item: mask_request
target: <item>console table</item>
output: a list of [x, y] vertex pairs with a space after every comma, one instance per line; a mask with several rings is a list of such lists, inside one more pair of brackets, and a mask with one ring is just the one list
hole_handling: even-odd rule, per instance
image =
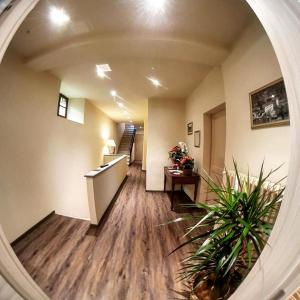
[[166, 192], [166, 186], [167, 178], [170, 178], [171, 182], [171, 188], [172, 186], [171, 193], [171, 210], [173, 210], [174, 206], [174, 193], [175, 185], [177, 184], [181, 184], [181, 191], [182, 189], [182, 185], [185, 184], [189, 184], [195, 185], [194, 196], [194, 201], [196, 201], [198, 188], [199, 183], [200, 179], [200, 175], [194, 172], [190, 175], [186, 175], [182, 173], [180, 174], [174, 174], [167, 168], [169, 167], [164, 167], [164, 192]]

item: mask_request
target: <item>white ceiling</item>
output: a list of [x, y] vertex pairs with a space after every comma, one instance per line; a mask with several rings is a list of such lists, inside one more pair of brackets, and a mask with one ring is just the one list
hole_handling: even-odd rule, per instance
[[[116, 121], [126, 121], [125, 115], [110, 96], [110, 90], [115, 89], [123, 99], [132, 119], [139, 122], [145, 118], [147, 111], [147, 98], [154, 96], [187, 97], [214, 65], [218, 65], [226, 58], [233, 43], [253, 17], [252, 11], [243, 0], [167, 0], [167, 5], [164, 12], [156, 14], [146, 8], [147, 0], [73, 0], [51, 1], [41, 0], [19, 29], [12, 43], [12, 47], [23, 57], [26, 64], [37, 71], [49, 71], [62, 80], [62, 90], [68, 97], [83, 97], [91, 100]], [[49, 10], [51, 6], [63, 7], [72, 19], [66, 26], [58, 27], [49, 21]], [[112, 69], [110, 74], [111, 80], [96, 77], [95, 65], [109, 63]], [[163, 88], [156, 88], [147, 80], [147, 76], [157, 77], [163, 83]]]

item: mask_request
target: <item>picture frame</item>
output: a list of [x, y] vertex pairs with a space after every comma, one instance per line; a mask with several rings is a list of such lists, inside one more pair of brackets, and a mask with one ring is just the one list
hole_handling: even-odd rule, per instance
[[285, 87], [284, 82], [282, 78], [281, 78], [254, 91], [249, 94], [250, 108], [250, 112], [251, 128], [255, 129], [278, 126], [285, 126], [290, 124], [290, 117], [289, 112], [288, 101]]
[[198, 130], [194, 132], [194, 147], [200, 148], [200, 143], [201, 139], [200, 130]]
[[187, 124], [187, 131], [188, 135], [192, 135], [193, 133], [193, 122], [191, 122]]

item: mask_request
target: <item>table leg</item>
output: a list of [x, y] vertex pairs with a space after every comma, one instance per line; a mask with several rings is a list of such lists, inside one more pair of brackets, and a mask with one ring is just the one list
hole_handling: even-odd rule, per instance
[[164, 177], [164, 192], [166, 192], [166, 179], [167, 179], [165, 174]]
[[172, 181], [172, 185], [171, 198], [171, 209], [173, 212], [174, 206], [174, 193], [175, 185]]
[[194, 197], [194, 202], [196, 202], [198, 189], [199, 182], [196, 182], [195, 184]]

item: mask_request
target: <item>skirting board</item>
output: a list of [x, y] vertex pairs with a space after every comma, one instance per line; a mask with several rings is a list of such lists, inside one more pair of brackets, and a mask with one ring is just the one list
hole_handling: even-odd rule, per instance
[[42, 223], [46, 221], [48, 219], [53, 215], [55, 214], [55, 211], [53, 211], [37, 223], [34, 225], [24, 233], [12, 242], [11, 245], [12, 247], [19, 241], [34, 230], [35, 229]]

